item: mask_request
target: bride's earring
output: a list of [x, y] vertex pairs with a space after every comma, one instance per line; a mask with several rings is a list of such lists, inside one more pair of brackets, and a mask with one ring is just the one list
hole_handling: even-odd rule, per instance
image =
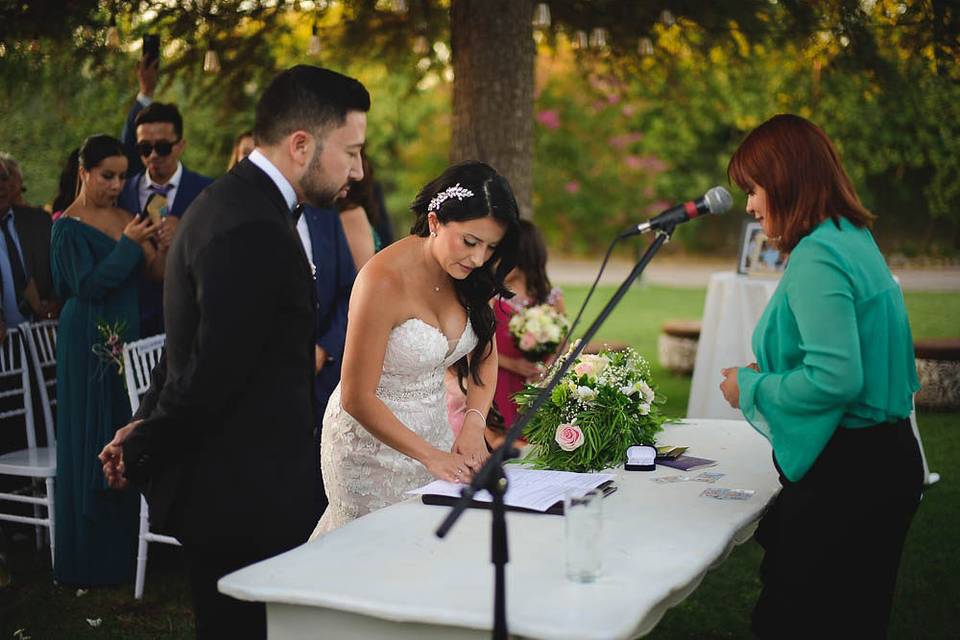
[[436, 231], [431, 231], [430, 234], [430, 236], [434, 238], [438, 236], [437, 235]]

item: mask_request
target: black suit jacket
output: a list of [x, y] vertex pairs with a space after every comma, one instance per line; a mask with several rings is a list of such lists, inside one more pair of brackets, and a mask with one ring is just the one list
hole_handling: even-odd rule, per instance
[[30, 207], [14, 206], [14, 223], [27, 272], [34, 280], [41, 300], [46, 300], [54, 298], [51, 272], [50, 245], [52, 222], [51, 216], [42, 210]]
[[247, 159], [204, 191], [185, 213], [167, 261], [164, 301], [167, 334], [165, 358], [153, 373], [153, 383], [137, 416], [145, 420], [131, 434], [123, 446], [128, 479], [145, 489], [154, 528], [177, 536], [185, 544], [241, 544], [277, 552], [304, 542], [314, 526], [314, 478], [318, 458], [313, 441], [314, 302], [312, 274], [286, 203], [271, 179]]

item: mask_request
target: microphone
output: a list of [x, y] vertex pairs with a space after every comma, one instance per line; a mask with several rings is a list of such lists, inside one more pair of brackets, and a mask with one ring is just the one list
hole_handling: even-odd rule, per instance
[[632, 228], [625, 232], [624, 237], [645, 233], [651, 230], [671, 229], [675, 226], [705, 214], [720, 214], [728, 210], [733, 205], [733, 199], [728, 190], [719, 185], [708, 190], [705, 195], [696, 200], [676, 205], [662, 212], [653, 218]]

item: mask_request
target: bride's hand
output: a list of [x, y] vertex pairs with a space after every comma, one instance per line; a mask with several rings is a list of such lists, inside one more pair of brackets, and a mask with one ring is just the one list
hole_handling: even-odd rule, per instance
[[438, 479], [456, 483], [465, 483], [470, 481], [473, 473], [464, 456], [458, 453], [449, 453], [435, 448], [430, 457], [424, 461], [424, 465], [431, 474]]
[[469, 412], [464, 421], [462, 428], [453, 445], [452, 452], [463, 455], [472, 472], [477, 472], [489, 456], [489, 451], [484, 436], [485, 426], [474, 413], [473, 417], [477, 420], [472, 420]]

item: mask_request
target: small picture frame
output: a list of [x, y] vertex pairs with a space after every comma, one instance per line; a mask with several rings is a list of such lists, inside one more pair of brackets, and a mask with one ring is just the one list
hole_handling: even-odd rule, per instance
[[748, 222], [744, 226], [740, 248], [737, 273], [744, 275], [774, 277], [781, 275], [786, 268], [787, 256], [776, 248], [775, 244], [769, 240], [763, 231], [762, 224], [758, 222]]

